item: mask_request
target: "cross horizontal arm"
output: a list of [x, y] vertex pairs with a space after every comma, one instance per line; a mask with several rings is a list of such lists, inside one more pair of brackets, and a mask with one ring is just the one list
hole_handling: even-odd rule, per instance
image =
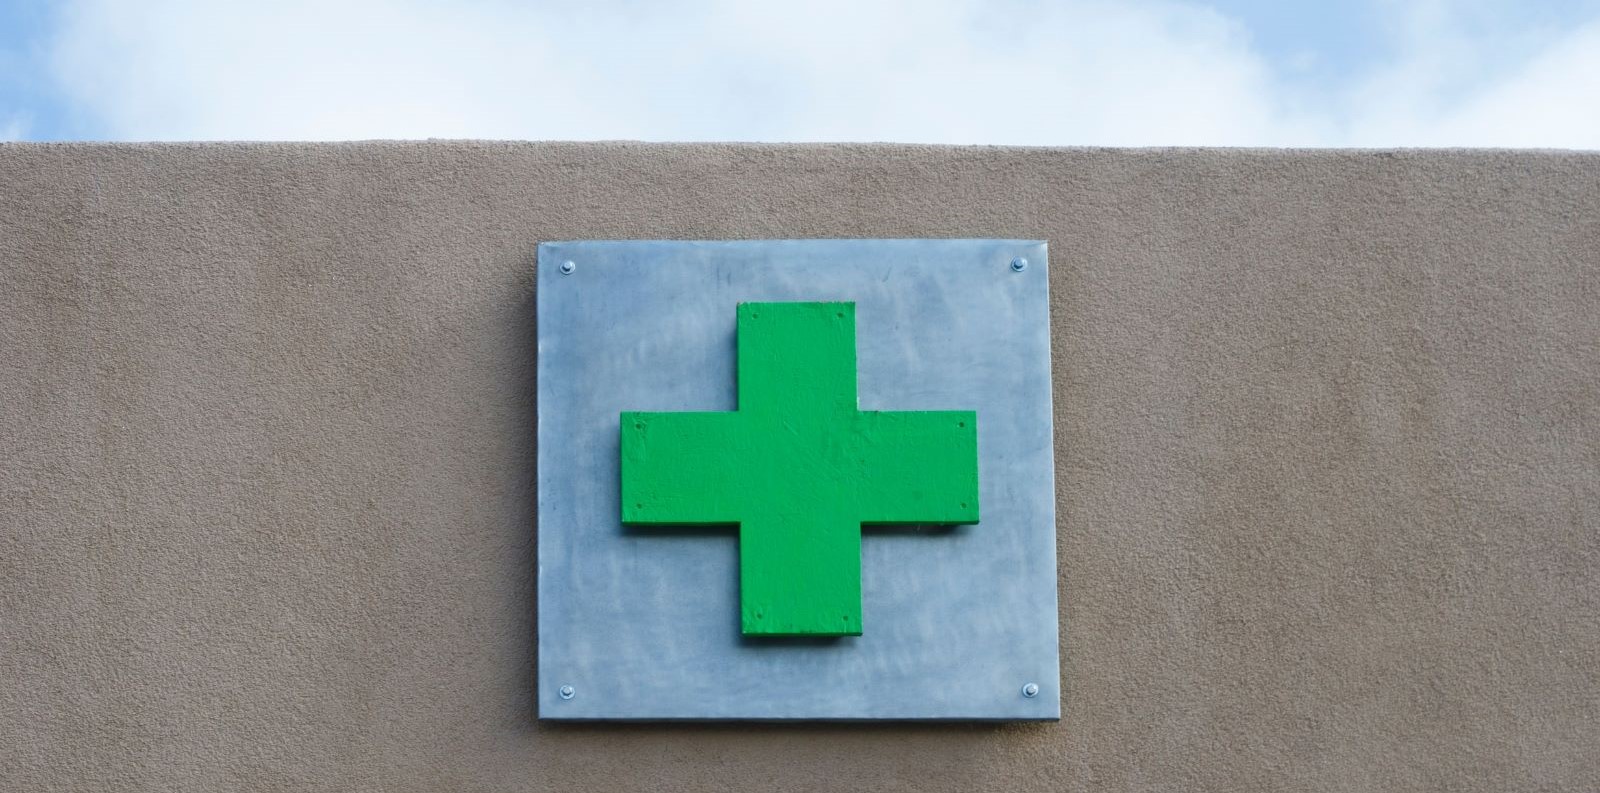
[[858, 415], [862, 465], [860, 501], [860, 521], [866, 524], [902, 524], [915, 523], [970, 524], [979, 521], [976, 413], [971, 411], [921, 411], [917, 412], [863, 412]]
[[621, 475], [622, 523], [639, 525], [706, 524], [732, 524], [741, 520], [738, 475], [741, 442], [737, 412], [683, 412], [667, 413], [625, 412], [621, 414]]

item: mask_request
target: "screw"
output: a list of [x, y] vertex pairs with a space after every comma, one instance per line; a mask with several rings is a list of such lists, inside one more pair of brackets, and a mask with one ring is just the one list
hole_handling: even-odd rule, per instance
[[564, 274], [571, 275], [575, 270], [576, 264], [571, 261], [566, 261], [560, 265], [560, 271]]
[[1010, 264], [1012, 270], [1016, 272], [1022, 272], [1027, 268], [1028, 264], [1027, 259], [1019, 257], [1012, 260]]
[[564, 685], [559, 690], [559, 694], [562, 699], [569, 700], [575, 696], [575, 690], [573, 686], [569, 685]]
[[1022, 687], [1022, 693], [1024, 697], [1031, 698], [1036, 697], [1039, 692], [1039, 686], [1034, 683], [1028, 683]]

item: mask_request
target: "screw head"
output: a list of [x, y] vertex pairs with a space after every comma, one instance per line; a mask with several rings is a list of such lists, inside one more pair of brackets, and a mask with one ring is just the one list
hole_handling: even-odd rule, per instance
[[1022, 693], [1024, 697], [1031, 698], [1036, 697], [1040, 690], [1038, 685], [1034, 683], [1028, 683], [1022, 687]]
[[560, 266], [560, 271], [564, 274], [571, 275], [575, 270], [576, 266], [574, 262], [570, 261], [565, 261]]
[[559, 693], [560, 697], [565, 700], [571, 700], [575, 695], [575, 690], [573, 686], [569, 685], [560, 686]]
[[1027, 259], [1020, 257], [1013, 259], [1010, 264], [1011, 269], [1016, 272], [1022, 272], [1027, 268], [1028, 264]]

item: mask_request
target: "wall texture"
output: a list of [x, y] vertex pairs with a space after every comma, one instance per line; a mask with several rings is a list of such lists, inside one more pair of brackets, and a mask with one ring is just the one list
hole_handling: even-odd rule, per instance
[[[1544, 152], [1338, 152], [429, 142], [314, 145], [0, 145], [0, 787], [9, 790], [1009, 790], [1600, 790], [1600, 155]], [[541, 239], [730, 237], [1037, 237], [1051, 242], [1064, 715], [1059, 725], [547, 726], [533, 716], [533, 251]]]

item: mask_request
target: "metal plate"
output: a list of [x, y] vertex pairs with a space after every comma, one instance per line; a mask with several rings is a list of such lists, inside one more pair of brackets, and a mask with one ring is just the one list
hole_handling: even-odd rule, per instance
[[[915, 719], [1042, 720], [1059, 718], [1053, 456], [1046, 247], [1043, 242], [994, 240], [806, 240], [727, 242], [561, 242], [540, 245], [538, 276], [538, 544], [539, 716], [548, 719]], [[867, 528], [862, 543], [863, 635], [828, 639], [744, 638], [740, 632], [737, 535], [733, 530], [623, 527], [619, 501], [619, 415], [624, 411], [735, 410], [735, 306], [749, 301], [851, 301], [856, 302], [859, 399], [862, 410], [977, 410], [981, 521], [972, 526]]]

